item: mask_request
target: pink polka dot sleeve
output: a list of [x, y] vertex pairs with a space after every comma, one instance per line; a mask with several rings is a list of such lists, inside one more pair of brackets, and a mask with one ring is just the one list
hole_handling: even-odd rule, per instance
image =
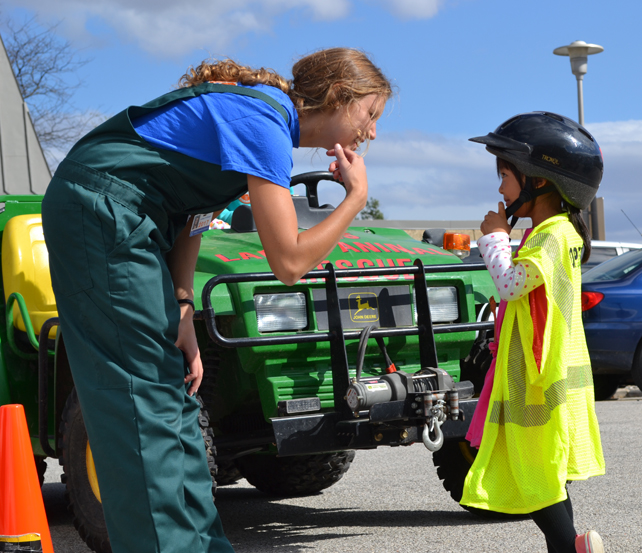
[[517, 263], [514, 262], [508, 234], [501, 232], [484, 235], [478, 242], [480, 253], [492, 277], [501, 299], [508, 301], [519, 299], [523, 297], [543, 283], [542, 275], [534, 264], [530, 263], [526, 260], [521, 260]]

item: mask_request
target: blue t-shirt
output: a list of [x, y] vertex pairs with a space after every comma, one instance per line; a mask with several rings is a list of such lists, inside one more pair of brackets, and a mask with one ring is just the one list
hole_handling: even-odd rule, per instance
[[205, 93], [193, 98], [173, 102], [148, 115], [137, 118], [132, 122], [139, 135], [158, 148], [179, 152], [194, 158], [221, 166], [222, 171], [235, 171], [260, 177], [282, 186], [289, 187], [293, 163], [292, 148], [299, 146], [299, 124], [296, 109], [287, 95], [277, 88], [260, 84], [249, 87], [267, 94], [279, 102], [289, 114], [289, 123], [272, 107], [261, 99], [230, 93]]

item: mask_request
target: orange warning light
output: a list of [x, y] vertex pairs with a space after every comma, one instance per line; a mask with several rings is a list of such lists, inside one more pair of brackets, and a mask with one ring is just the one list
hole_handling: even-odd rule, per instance
[[469, 235], [461, 233], [444, 233], [443, 248], [444, 249], [461, 258], [469, 257], [470, 253], [470, 239]]

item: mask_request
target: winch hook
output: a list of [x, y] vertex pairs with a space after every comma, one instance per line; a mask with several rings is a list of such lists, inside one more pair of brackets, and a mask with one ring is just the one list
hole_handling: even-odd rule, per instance
[[432, 452], [438, 451], [442, 446], [444, 441], [444, 437], [440, 427], [444, 421], [437, 420], [436, 418], [432, 418], [432, 424], [437, 423], [434, 425], [435, 441], [431, 440], [429, 432], [429, 427], [427, 423], [425, 424], [424, 429], [422, 435], [422, 439], [424, 444], [426, 448]]
[[[443, 445], [444, 441], [444, 437], [440, 427], [446, 419], [446, 415], [444, 411], [444, 404], [443, 400], [439, 400], [437, 404], [431, 408], [430, 427], [426, 421], [422, 435], [423, 442], [426, 448], [432, 452], [438, 451]], [[430, 437], [430, 431], [434, 431], [435, 437], [434, 442]]]

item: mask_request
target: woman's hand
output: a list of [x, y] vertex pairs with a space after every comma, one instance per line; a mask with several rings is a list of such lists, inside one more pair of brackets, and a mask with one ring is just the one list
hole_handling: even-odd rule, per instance
[[175, 344], [184, 354], [190, 372], [184, 379], [185, 384], [191, 383], [188, 393], [191, 397], [198, 391], [203, 377], [203, 368], [195, 332], [193, 321], [193, 310], [190, 304], [180, 304], [181, 316], [178, 331], [178, 338]]
[[503, 202], [498, 202], [498, 212], [489, 211], [481, 225], [480, 229], [484, 235], [496, 232], [503, 232], [509, 235], [512, 229], [508, 223]]
[[362, 157], [353, 151], [342, 148], [340, 144], [336, 144], [334, 148], [327, 151], [327, 156], [335, 156], [336, 160], [331, 163], [328, 170], [333, 173], [333, 177], [337, 180], [344, 183], [347, 195], [355, 199], [363, 198], [363, 208], [367, 202], [368, 188], [366, 169], [364, 161]]

